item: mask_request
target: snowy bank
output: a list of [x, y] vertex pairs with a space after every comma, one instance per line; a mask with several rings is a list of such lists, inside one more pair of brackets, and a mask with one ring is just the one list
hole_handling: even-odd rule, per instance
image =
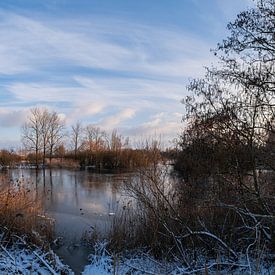
[[123, 275], [132, 274], [136, 275], [151, 274], [169, 274], [173, 275], [194, 274], [212, 274], [217, 273], [222, 275], [229, 274], [275, 274], [275, 255], [270, 255], [264, 259], [247, 259], [247, 255], [240, 255], [239, 261], [227, 261], [229, 260], [224, 258], [218, 259], [207, 260], [202, 256], [198, 256], [197, 261], [189, 264], [188, 263], [184, 266], [177, 260], [171, 262], [165, 261], [160, 261], [155, 259], [148, 254], [141, 251], [130, 253], [129, 256], [115, 256], [109, 253], [106, 248], [107, 243], [102, 243], [95, 246], [95, 254], [90, 256], [90, 265], [86, 265], [83, 275], [107, 275], [116, 274]]
[[58, 257], [52, 250], [44, 251], [40, 248], [28, 245], [22, 238], [17, 238], [19, 239], [6, 247], [3, 243], [0, 246], [0, 274], [22, 274], [26, 275], [31, 274], [33, 275], [38, 274], [42, 275], [55, 274], [66, 274], [71, 275], [73, 273], [68, 266], [64, 265]]

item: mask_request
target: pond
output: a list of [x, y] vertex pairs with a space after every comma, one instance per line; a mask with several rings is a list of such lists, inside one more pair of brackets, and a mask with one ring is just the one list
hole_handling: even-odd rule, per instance
[[60, 169], [47, 170], [23, 169], [8, 170], [9, 177], [15, 180], [20, 179], [26, 184], [33, 185], [32, 189], [37, 197], [41, 198], [43, 207], [46, 214], [55, 219], [55, 231], [56, 237], [61, 239], [62, 245], [56, 247], [55, 252], [62, 258], [64, 263], [68, 264], [77, 274], [80, 273], [88, 262], [87, 258], [90, 252], [89, 246], [85, 245], [82, 240], [85, 232], [89, 234], [94, 230], [98, 231], [103, 235], [107, 233], [112, 221], [112, 219], [122, 202], [130, 199], [123, 195], [122, 187], [125, 180], [131, 180], [132, 174], [128, 173], [119, 174], [117, 173], [97, 173], [86, 171], [79, 171]]

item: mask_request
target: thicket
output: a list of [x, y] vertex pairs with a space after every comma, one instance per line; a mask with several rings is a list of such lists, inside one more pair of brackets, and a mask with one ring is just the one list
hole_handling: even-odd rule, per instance
[[[125, 205], [119, 218], [114, 219], [111, 247], [120, 249], [140, 247], [147, 247], [156, 256], [180, 261], [186, 268], [186, 272], [192, 272], [200, 266], [206, 273], [209, 267], [220, 270], [226, 267], [233, 269], [238, 267], [251, 273], [258, 272], [263, 261], [273, 261], [269, 257], [275, 250], [275, 131], [275, 6], [274, 0], [257, 1], [255, 7], [239, 14], [234, 22], [228, 24], [229, 36], [221, 42], [213, 52], [219, 60], [219, 66], [207, 68], [205, 78], [192, 80], [188, 88], [191, 94], [183, 100], [186, 114], [184, 118], [185, 128], [180, 137], [177, 151], [172, 154], [175, 158], [175, 168], [183, 176], [182, 180], [172, 180], [167, 167], [159, 165], [158, 161], [153, 162], [149, 168], [141, 170], [137, 179], [126, 184], [127, 192], [133, 197], [134, 205]], [[202, 263], [201, 254], [205, 262], [212, 259], [212, 264]]]
[[21, 157], [15, 153], [7, 150], [0, 150], [0, 166], [5, 166], [3, 167], [11, 166], [17, 163], [21, 160]]

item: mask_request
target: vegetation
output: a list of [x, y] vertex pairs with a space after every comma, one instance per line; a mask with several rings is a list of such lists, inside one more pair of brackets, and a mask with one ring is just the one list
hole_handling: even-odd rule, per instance
[[0, 237], [1, 235], [0, 247], [2, 252], [0, 256], [0, 268], [1, 274], [21, 274], [32, 273], [71, 274], [70, 269], [62, 263], [50, 248], [50, 244], [54, 236], [54, 220], [44, 215], [43, 207], [39, 198], [35, 198], [33, 194], [22, 179], [15, 182], [9, 180], [6, 174], [0, 174], [0, 181], [1, 188], [0, 197]]
[[56, 112], [50, 112], [46, 109], [34, 108], [30, 110], [30, 116], [27, 122], [23, 125], [22, 130], [22, 139], [23, 143], [27, 150], [28, 150], [35, 155], [35, 163], [38, 168], [40, 154], [42, 156], [42, 161], [45, 166], [46, 162], [47, 153], [51, 162], [55, 148], [60, 145], [61, 141], [64, 136], [64, 121], [60, 118]]
[[21, 159], [21, 157], [15, 153], [11, 151], [5, 150], [0, 150], [0, 167], [3, 166], [3, 167], [12, 166], [19, 162]]
[[[275, 149], [274, 145], [275, 127], [274, 121], [275, 115], [275, 57], [274, 24], [275, 20], [274, 0], [258, 1], [257, 7], [241, 13], [234, 22], [227, 25], [231, 35], [221, 43], [213, 53], [220, 59], [219, 67], [208, 68], [204, 79], [194, 79], [188, 87], [191, 95], [186, 97], [183, 101], [186, 111], [185, 122], [186, 126], [179, 140], [179, 149], [171, 155], [175, 155], [175, 168], [184, 178], [174, 183], [169, 180], [167, 170], [156, 161], [147, 169], [142, 169], [136, 181], [128, 182], [126, 188], [135, 201], [135, 206], [125, 205], [119, 218], [115, 219], [111, 240], [111, 247], [117, 249], [140, 247], [148, 247], [155, 256], [172, 259], [180, 259], [190, 272], [196, 268], [199, 261], [199, 254], [203, 254], [208, 259], [216, 259], [216, 265], [241, 266], [240, 257], [246, 257], [246, 263], [242, 268], [257, 273], [261, 259], [271, 251], [275, 251], [275, 233], [274, 229], [275, 211], [275, 195], [274, 182], [275, 178], [274, 161]], [[255, 260], [257, 264], [251, 264], [251, 259]], [[209, 266], [205, 266], [206, 272]]]
[[[275, 16], [273, 0], [258, 1], [255, 8], [240, 13], [234, 22], [228, 25], [230, 35], [218, 45], [213, 52], [219, 61], [219, 66], [207, 68], [205, 78], [192, 80], [188, 87], [190, 95], [183, 99], [186, 114], [184, 118], [185, 128], [178, 141], [177, 149], [161, 152], [159, 142], [148, 143], [141, 149], [131, 148], [129, 139], [122, 137], [115, 129], [110, 135], [95, 125], [83, 125], [79, 122], [72, 126], [69, 133], [65, 134], [65, 124], [57, 113], [38, 108], [32, 109], [28, 122], [22, 127], [22, 140], [28, 152], [28, 160], [37, 166], [55, 163], [53, 159], [68, 160], [83, 167], [92, 167], [98, 169], [135, 169], [136, 175], [124, 185], [125, 190], [132, 199], [124, 205], [114, 217], [109, 239], [109, 248], [116, 252], [140, 248], [145, 248], [157, 258], [178, 261], [191, 273], [195, 270], [207, 270], [215, 265], [218, 270], [223, 266], [238, 267], [257, 273], [261, 259], [268, 261], [268, 253], [275, 252], [275, 64]], [[3, 226], [15, 232], [39, 230], [36, 226], [39, 206], [29, 200], [28, 190], [15, 185], [3, 189], [0, 195], [0, 216]], [[20, 159], [15, 154], [3, 150], [0, 154], [0, 165], [9, 165]], [[164, 163], [167, 157], [172, 159], [177, 176], [171, 175], [172, 166]], [[202, 264], [201, 255], [206, 260], [215, 259], [214, 265]], [[240, 259], [245, 257], [245, 265]]]
[[74, 168], [77, 162], [79, 167], [91, 167], [99, 170], [104, 169], [131, 169], [147, 165], [150, 158], [147, 154], [146, 143], [141, 149], [131, 148], [129, 138], [124, 138], [115, 129], [109, 135], [98, 127], [90, 124], [84, 127], [79, 120], [75, 125], [71, 125], [71, 129], [66, 135], [65, 130], [65, 123], [61, 119], [56, 112], [51, 112], [47, 109], [43, 108], [35, 108], [30, 110], [30, 116], [22, 128], [22, 140], [26, 150], [27, 154], [26, 160], [37, 167], [41, 164], [44, 168], [46, 165], [53, 166], [58, 165], [62, 167], [62, 163], [67, 167], [70, 163]]
[[2, 174], [0, 177], [1, 190], [0, 195], [0, 232], [2, 235], [2, 242], [4, 241], [6, 246], [11, 242], [12, 244], [12, 239], [15, 235], [27, 237], [30, 242], [45, 246], [53, 237], [53, 221], [45, 216], [43, 210], [40, 199], [34, 196], [30, 189], [28, 189], [22, 181], [13, 182], [9, 180], [6, 174]]

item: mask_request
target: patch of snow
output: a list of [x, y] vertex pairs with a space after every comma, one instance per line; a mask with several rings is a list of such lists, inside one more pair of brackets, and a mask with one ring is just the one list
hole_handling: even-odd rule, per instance
[[[83, 275], [108, 275], [115, 274], [124, 275], [163, 274], [179, 275], [188, 274], [204, 274], [208, 273], [210, 274], [214, 273], [218, 270], [220, 275], [233, 274], [231, 275], [246, 274], [251, 274], [245, 255], [241, 256], [238, 262], [231, 262], [223, 258], [220, 259], [218, 263], [216, 259], [206, 261], [206, 259], [202, 256], [198, 256], [198, 262], [193, 266], [186, 267], [177, 260], [170, 262], [160, 261], [155, 259], [148, 254], [144, 253], [141, 251], [124, 256], [112, 255], [106, 250], [107, 242], [104, 242], [95, 246], [95, 253], [90, 256], [90, 264], [86, 266]], [[251, 259], [252, 274], [275, 274], [275, 266], [272, 259], [263, 261], [261, 263], [256, 259]]]
[[7, 247], [0, 245], [0, 274], [22, 274], [26, 275], [30, 274], [34, 275], [39, 274], [43, 275], [54, 274], [66, 274], [70, 275], [73, 274], [69, 267], [63, 264], [56, 254], [55, 254], [50, 250], [46, 252], [38, 248], [32, 248], [28, 246], [24, 243], [18, 241], [13, 244]]

